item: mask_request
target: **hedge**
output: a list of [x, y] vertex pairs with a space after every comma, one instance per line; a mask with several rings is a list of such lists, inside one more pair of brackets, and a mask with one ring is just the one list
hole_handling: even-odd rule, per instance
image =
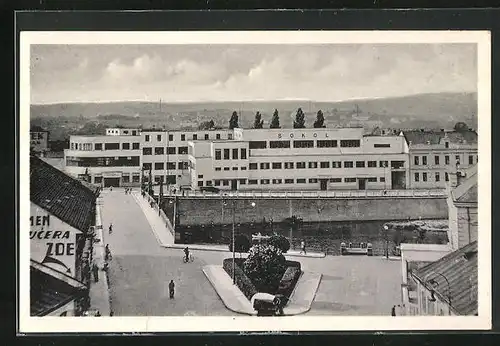
[[[251, 280], [247, 276], [240, 267], [245, 259], [235, 259], [235, 272], [236, 284], [238, 287], [247, 298], [249, 301], [258, 292]], [[233, 258], [228, 258], [223, 260], [223, 267], [227, 274], [232, 278], [233, 262], [232, 264]]]
[[287, 269], [283, 275], [278, 288], [277, 293], [282, 295], [286, 297], [287, 301], [290, 297], [296, 285], [301, 273], [301, 269], [300, 262], [291, 261], [287, 261]]

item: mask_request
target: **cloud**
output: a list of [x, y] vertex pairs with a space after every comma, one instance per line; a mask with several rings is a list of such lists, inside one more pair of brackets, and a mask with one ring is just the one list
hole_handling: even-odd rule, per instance
[[336, 100], [360, 97], [379, 97], [405, 95], [415, 93], [447, 91], [474, 91], [477, 87], [477, 72], [476, 49], [474, 45], [350, 45], [294, 46], [290, 45], [256, 46], [239, 45], [229, 46], [118, 46], [89, 47], [55, 46], [51, 48], [36, 49], [32, 57], [32, 99], [47, 102], [69, 101], [76, 96], [90, 100], [150, 99], [181, 100], [234, 100], [304, 98], [316, 100]]

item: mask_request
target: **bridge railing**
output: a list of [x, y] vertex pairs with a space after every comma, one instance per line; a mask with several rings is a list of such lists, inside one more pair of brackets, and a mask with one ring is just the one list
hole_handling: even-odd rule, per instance
[[164, 196], [180, 196], [204, 198], [222, 197], [249, 198], [381, 198], [385, 197], [390, 198], [407, 197], [405, 198], [440, 197], [446, 197], [447, 194], [445, 189], [416, 189], [412, 190], [358, 190], [314, 191], [222, 191], [216, 193], [201, 191], [188, 191], [172, 193], [171, 191], [164, 193]]

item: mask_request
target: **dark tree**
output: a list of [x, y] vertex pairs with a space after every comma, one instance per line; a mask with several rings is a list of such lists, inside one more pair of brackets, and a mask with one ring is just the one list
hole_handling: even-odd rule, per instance
[[232, 115], [229, 122], [229, 129], [239, 128], [238, 127], [238, 115], [236, 111], [233, 111]]
[[270, 129], [271, 128], [277, 129], [280, 128], [279, 114], [277, 109], [274, 110], [276, 111], [274, 111], [270, 125]]
[[214, 121], [212, 120], [208, 121], [205, 121], [200, 124], [199, 127], [200, 130], [206, 130], [213, 129], [215, 126]]
[[326, 126], [324, 124], [324, 116], [322, 111], [320, 109], [317, 113], [317, 118], [315, 122], [314, 123], [314, 128], [325, 128]]
[[305, 116], [301, 108], [297, 109], [296, 118], [293, 125], [293, 128], [305, 128]]
[[[235, 236], [235, 252], [241, 253], [245, 253], [249, 251], [251, 245], [248, 237], [242, 234], [239, 234]], [[229, 250], [233, 252], [232, 245], [232, 241], [229, 245]]]
[[262, 118], [261, 113], [257, 111], [257, 114], [256, 112], [253, 128], [256, 129], [262, 129], [263, 127], [263, 120], [260, 118]]
[[258, 291], [273, 294], [278, 287], [282, 277], [286, 269], [286, 260], [281, 250], [273, 246], [267, 245], [254, 245], [249, 251], [248, 256], [243, 265], [243, 270], [248, 277], [254, 284]]
[[468, 131], [469, 129], [468, 125], [466, 123], [462, 122], [457, 122], [454, 127], [454, 130], [458, 132]]
[[281, 235], [272, 235], [268, 241], [268, 244], [273, 246], [279, 249], [284, 253], [288, 253], [287, 252], [290, 248], [290, 243], [287, 238]]

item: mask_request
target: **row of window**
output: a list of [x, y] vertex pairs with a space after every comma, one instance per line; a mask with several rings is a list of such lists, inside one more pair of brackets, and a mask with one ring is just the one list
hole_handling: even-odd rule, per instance
[[91, 151], [94, 150], [98, 151], [105, 150], [140, 150], [140, 143], [136, 142], [132, 143], [120, 143], [112, 143], [98, 143], [76, 143], [72, 142], [70, 145], [70, 149], [73, 150]]
[[[308, 183], [313, 184], [317, 184], [320, 180], [316, 178], [311, 178], [283, 179], [277, 178], [275, 179], [238, 179], [240, 185], [246, 185], [248, 181], [248, 185], [267, 185], [271, 184], [275, 185], [286, 184], [304, 184]], [[330, 178], [327, 180], [331, 183], [353, 183], [357, 182], [357, 178], [350, 177], [351, 178]], [[213, 183], [216, 186], [229, 186], [231, 180], [227, 179], [222, 179], [220, 180], [216, 179]], [[213, 181], [205, 181], [199, 180], [197, 185], [201, 188], [205, 182], [205, 186], [212, 186], [212, 182]], [[368, 182], [377, 182], [377, 177], [369, 177], [371, 178], [366, 178]], [[385, 182], [385, 178], [381, 176], [378, 180], [381, 182]]]
[[[152, 141], [152, 135], [146, 134], [145, 137], [145, 141], [148, 142]], [[162, 137], [161, 133], [156, 135], [156, 139], [157, 143], [162, 141]], [[196, 134], [192, 134], [191, 138], [188, 140], [198, 140], [198, 134], [194, 133]], [[174, 141], [174, 135], [169, 133], [168, 137], [168, 141]], [[205, 141], [210, 139], [210, 138], [209, 134], [205, 133], [203, 137]], [[186, 134], [181, 134], [180, 139], [182, 141], [186, 141]], [[218, 140], [222, 139], [221, 138], [221, 133], [216, 133], [215, 139]], [[231, 140], [232, 138], [233, 140], [233, 135], [232, 133], [228, 133], [228, 135], [227, 139]]]
[[[416, 182], [420, 182], [420, 177], [423, 182], [425, 182], [429, 181], [428, 178], [431, 175], [426, 172], [421, 172], [423, 173], [414, 173], [414, 181]], [[435, 172], [434, 175], [434, 181], [436, 182], [440, 182], [441, 180], [441, 172]], [[447, 172], [444, 172], [445, 181], [449, 181], [449, 176]]]
[[[187, 145], [182, 147], [168, 147], [167, 146], [166, 151], [164, 147], [155, 147], [154, 150], [154, 155], [163, 155], [166, 153], [169, 155], [176, 155], [174, 154], [184, 155], [188, 154], [188, 149]], [[145, 147], [142, 149], [143, 155], [153, 155], [153, 148], [151, 147]]]
[[162, 162], [158, 162], [154, 163], [154, 165], [151, 163], [143, 163], [143, 169], [147, 171], [152, 169], [157, 170], [165, 170], [163, 169], [173, 170], [178, 169], [183, 170], [187, 170], [189, 167], [189, 162], [185, 161], [179, 161], [178, 163], [174, 162], [168, 162], [166, 163]]
[[[249, 163], [249, 170], [256, 170], [260, 168], [261, 170], [274, 169], [305, 169], [306, 167], [312, 169], [323, 168], [321, 169], [338, 168], [366, 168], [364, 167], [373, 168], [380, 167], [388, 167], [388, 161], [342, 161], [331, 161], [325, 161], [321, 162], [275, 162], [271, 163], [267, 162], [257, 163]], [[391, 168], [400, 168], [404, 167], [404, 161], [391, 161]]]
[[[132, 175], [132, 179], [131, 180], [129, 175], [123, 175], [122, 178], [122, 183], [128, 183], [132, 182], [135, 183], [139, 183], [140, 181], [140, 175]], [[103, 181], [103, 177], [101, 176], [99, 177], [94, 177], [94, 183], [97, 184], [101, 184]]]
[[[216, 149], [215, 152], [215, 160], [222, 160], [222, 156], [225, 160], [236, 160], [240, 159], [244, 160], [247, 159], [247, 153], [246, 148], [240, 148], [240, 150], [237, 148], [230, 149], [226, 148], [228, 149]], [[231, 156], [230, 158], [230, 154], [232, 154]], [[223, 152], [223, 156], [222, 155]]]
[[75, 157], [68, 156], [66, 159], [66, 166], [87, 167], [131, 167], [136, 166], [138, 168], [140, 160], [139, 156], [125, 157], [127, 156], [113, 157]]
[[[338, 146], [338, 140], [296, 140], [292, 141], [294, 145], [291, 145], [291, 141], [287, 140], [280, 140], [278, 141], [269, 141], [269, 148], [273, 149], [292, 148], [315, 148], [313, 147], [322, 148], [332, 148]], [[267, 141], [249, 141], [249, 149], [268, 149]], [[347, 147], [360, 147], [361, 140], [340, 140], [340, 147], [346, 148]]]
[[[427, 157], [428, 156], [414, 156], [414, 165], [424, 165], [424, 166], [428, 164]], [[435, 155], [434, 158], [434, 165], [440, 165], [441, 160], [439, 155]], [[449, 166], [450, 162], [450, 156], [445, 154], [444, 159], [444, 164]], [[469, 154], [468, 159], [468, 164], [473, 166], [474, 162], [474, 156]], [[455, 163], [457, 164], [461, 164], [460, 159], [460, 155], [455, 155]], [[478, 161], [478, 156], [476, 156], [476, 164]]]

